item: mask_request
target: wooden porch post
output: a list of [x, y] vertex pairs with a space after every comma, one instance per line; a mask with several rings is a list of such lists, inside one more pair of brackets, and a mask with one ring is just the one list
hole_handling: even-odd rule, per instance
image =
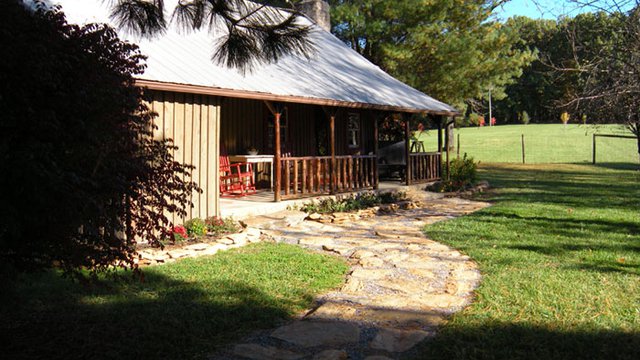
[[336, 185], [336, 160], [335, 137], [335, 112], [330, 114], [329, 118], [330, 136], [330, 152], [331, 156], [330, 167], [330, 193], [335, 195]]
[[264, 101], [265, 104], [274, 117], [274, 144], [275, 148], [274, 155], [274, 161], [272, 167], [272, 171], [275, 172], [274, 197], [274, 202], [281, 202], [281, 184], [282, 180], [281, 161], [281, 149], [280, 126], [280, 122], [282, 111], [282, 106], [277, 106], [273, 103], [269, 101]]
[[336, 190], [337, 174], [336, 157], [335, 134], [335, 120], [337, 109], [324, 106], [322, 108], [329, 120], [329, 127], [330, 145], [329, 143], [331, 157], [329, 166], [330, 177], [329, 175], [330, 187], [330, 193], [335, 194]]
[[274, 134], [275, 138], [274, 140], [275, 144], [274, 165], [274, 170], [276, 174], [275, 180], [274, 197], [274, 202], [280, 202], [281, 200], [281, 168], [281, 150], [280, 127], [280, 122], [281, 112], [277, 111], [274, 115]]
[[374, 176], [373, 180], [374, 184], [374, 190], [377, 190], [379, 187], [379, 182], [378, 167], [377, 158], [379, 146], [379, 139], [378, 120], [378, 116], [371, 111], [371, 117], [373, 118], [374, 126], [374, 154], [376, 157], [373, 162], [374, 170]]
[[450, 164], [449, 153], [450, 141], [449, 136], [450, 138], [449, 130], [450, 124], [446, 122], [445, 127], [445, 142], [446, 160], [446, 164], [447, 180], [451, 179], [450, 178]]
[[401, 113], [402, 118], [405, 122], [405, 162], [406, 160], [405, 172], [406, 184], [407, 186], [411, 185], [411, 181], [412, 173], [410, 157], [410, 119], [405, 115]]
[[437, 126], [438, 134], [437, 133], [438, 139], [438, 147], [437, 152], [441, 153], [442, 151], [443, 146], [442, 131], [442, 126], [443, 118], [442, 116], [438, 116]]

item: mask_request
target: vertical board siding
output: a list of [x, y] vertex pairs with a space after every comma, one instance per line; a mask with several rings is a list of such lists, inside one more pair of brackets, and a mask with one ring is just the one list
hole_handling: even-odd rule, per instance
[[154, 139], [172, 139], [177, 149], [173, 151], [174, 160], [183, 163], [195, 166], [191, 174], [191, 179], [196, 182], [203, 191], [192, 193], [191, 200], [194, 206], [187, 210], [187, 216], [183, 218], [175, 214], [164, 213], [173, 223], [180, 224], [190, 218], [205, 218], [211, 216], [217, 216], [219, 212], [218, 162], [220, 131], [220, 99], [216, 97], [157, 91], [151, 92], [150, 108], [159, 115], [154, 120], [154, 124], [158, 127], [154, 131]]

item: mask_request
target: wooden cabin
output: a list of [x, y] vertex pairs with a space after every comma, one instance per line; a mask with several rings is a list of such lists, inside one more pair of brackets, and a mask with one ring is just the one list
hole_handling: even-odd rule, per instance
[[[121, 38], [137, 43], [148, 58], [146, 72], [137, 79], [136, 84], [148, 90], [151, 108], [156, 112], [157, 137], [173, 139], [178, 149], [174, 154], [175, 160], [196, 166], [192, 176], [204, 192], [193, 194], [193, 206], [186, 218], [217, 216], [220, 212], [219, 155], [243, 155], [250, 146], [272, 160], [267, 164], [258, 164], [257, 184], [269, 188], [273, 185], [274, 202], [283, 199], [328, 193], [346, 192], [378, 187], [378, 140], [377, 121], [390, 113], [409, 114], [420, 113], [443, 118], [458, 115], [455, 109], [399, 81], [386, 73], [307, 18], [301, 16], [299, 21], [312, 27], [310, 39], [316, 48], [309, 58], [291, 55], [271, 64], [260, 64], [245, 74], [210, 61], [217, 36], [224, 36], [222, 29], [213, 33], [208, 31], [185, 32], [172, 25], [164, 35], [154, 39], [139, 39], [119, 31]], [[108, 3], [98, 0], [58, 0], [70, 23], [110, 23]], [[439, 150], [434, 153], [409, 152], [409, 129], [407, 124], [406, 139], [406, 182], [428, 180], [438, 178], [441, 160]], [[165, 1], [171, 9], [174, 1]]]

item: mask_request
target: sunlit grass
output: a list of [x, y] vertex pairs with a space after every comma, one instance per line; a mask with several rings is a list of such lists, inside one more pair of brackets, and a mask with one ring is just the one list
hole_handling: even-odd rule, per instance
[[497, 189], [487, 197], [496, 205], [472, 215], [424, 228], [430, 237], [460, 249], [478, 262], [484, 277], [473, 305], [454, 317], [435, 340], [424, 345], [420, 358], [474, 359], [640, 359], [640, 172], [579, 165], [486, 165], [481, 168], [481, 177], [488, 179]]

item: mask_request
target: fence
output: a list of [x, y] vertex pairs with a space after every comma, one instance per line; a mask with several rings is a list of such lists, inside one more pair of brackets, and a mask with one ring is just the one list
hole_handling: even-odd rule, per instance
[[[608, 134], [593, 133], [577, 127], [564, 129], [561, 125], [553, 127], [551, 131], [542, 126], [537, 127], [529, 125], [517, 127], [502, 126], [504, 129], [493, 130], [479, 129], [464, 129], [456, 134], [458, 138], [454, 142], [459, 146], [455, 151], [461, 155], [465, 153], [477, 160], [483, 162], [530, 163], [594, 163], [594, 158], [596, 163], [638, 163], [637, 139], [628, 133]], [[603, 130], [611, 130], [610, 127]]]

